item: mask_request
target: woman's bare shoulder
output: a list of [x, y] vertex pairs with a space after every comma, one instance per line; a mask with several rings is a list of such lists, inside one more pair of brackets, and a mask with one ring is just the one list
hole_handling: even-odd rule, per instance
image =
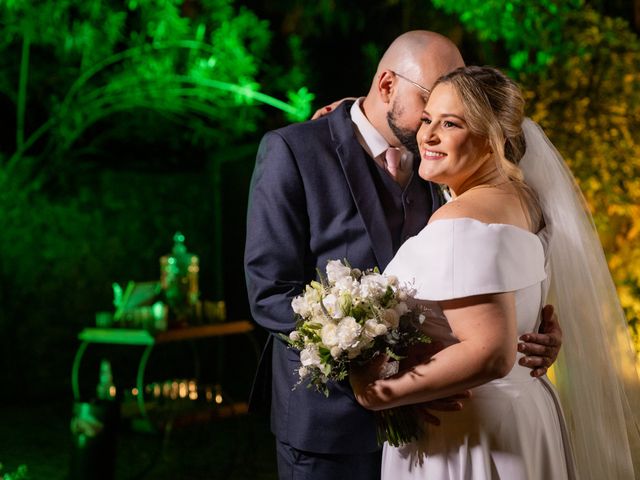
[[471, 218], [489, 224], [493, 223], [508, 224], [526, 228], [527, 222], [523, 214], [522, 205], [517, 196], [495, 191], [474, 191], [461, 195], [443, 206], [434, 213], [430, 219], [430, 223], [437, 220], [461, 218]]

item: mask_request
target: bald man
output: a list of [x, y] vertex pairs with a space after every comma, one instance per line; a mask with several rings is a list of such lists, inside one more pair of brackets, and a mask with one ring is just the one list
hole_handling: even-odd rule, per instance
[[[328, 260], [346, 258], [353, 267], [364, 269], [376, 266], [382, 271], [403, 242], [420, 231], [443, 201], [437, 186], [419, 179], [417, 171], [419, 157], [415, 137], [430, 88], [438, 77], [464, 64], [458, 48], [447, 38], [433, 32], [413, 31], [399, 36], [383, 55], [367, 96], [352, 102], [343, 102], [331, 114], [314, 121], [292, 125], [266, 134], [259, 147], [252, 182], [248, 214], [245, 256], [245, 271], [252, 314], [257, 323], [272, 333], [263, 353], [257, 378], [252, 394], [252, 404], [271, 401], [271, 426], [276, 439], [279, 478], [291, 480], [305, 479], [327, 479], [372, 480], [380, 477], [380, 447], [377, 443], [373, 414], [358, 405], [347, 381], [329, 384], [329, 397], [303, 386], [294, 389], [300, 357], [274, 334], [290, 332], [296, 326], [291, 302], [316, 275], [317, 270], [324, 271]], [[545, 347], [543, 343], [555, 343], [546, 337], [536, 352], [545, 354], [539, 362], [550, 362], [557, 354], [557, 349]]]

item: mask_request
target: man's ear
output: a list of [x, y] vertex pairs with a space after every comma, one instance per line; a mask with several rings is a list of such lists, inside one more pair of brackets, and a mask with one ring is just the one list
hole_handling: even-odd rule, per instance
[[380, 98], [383, 103], [390, 103], [391, 101], [397, 85], [396, 82], [396, 77], [391, 70], [383, 70], [380, 74], [378, 78], [377, 87]]

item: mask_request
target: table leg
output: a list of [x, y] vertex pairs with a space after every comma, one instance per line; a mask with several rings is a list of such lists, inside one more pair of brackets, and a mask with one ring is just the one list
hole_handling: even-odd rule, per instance
[[136, 382], [138, 391], [137, 402], [140, 413], [149, 425], [151, 425], [151, 423], [147, 413], [145, 402], [144, 393], [144, 374], [151, 352], [153, 348], [153, 344], [146, 346], [139, 363]]
[[72, 386], [73, 396], [75, 401], [80, 401], [79, 382], [79, 370], [82, 358], [90, 342], [82, 342], [79, 347], [76, 353], [73, 364], [72, 369]]

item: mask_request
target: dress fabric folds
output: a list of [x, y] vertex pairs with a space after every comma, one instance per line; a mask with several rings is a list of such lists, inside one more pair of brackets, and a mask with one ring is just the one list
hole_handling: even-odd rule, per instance
[[[554, 387], [546, 377], [532, 379], [529, 369], [518, 365], [519, 353], [509, 375], [473, 389], [471, 397], [460, 412], [438, 412], [441, 426], [424, 425], [425, 434], [421, 440], [399, 447], [383, 446], [382, 480], [415, 480], [419, 479], [456, 480], [559, 480], [575, 478], [573, 459], [564, 418]], [[547, 238], [544, 230], [536, 235], [512, 225], [488, 224], [469, 218], [437, 220], [403, 245], [385, 271], [405, 282], [414, 283], [417, 301], [423, 304], [429, 313], [425, 326], [426, 334], [448, 346], [457, 342], [443, 314], [434, 301], [491, 293], [516, 292], [517, 335], [537, 330], [548, 287], [546, 253]]]

